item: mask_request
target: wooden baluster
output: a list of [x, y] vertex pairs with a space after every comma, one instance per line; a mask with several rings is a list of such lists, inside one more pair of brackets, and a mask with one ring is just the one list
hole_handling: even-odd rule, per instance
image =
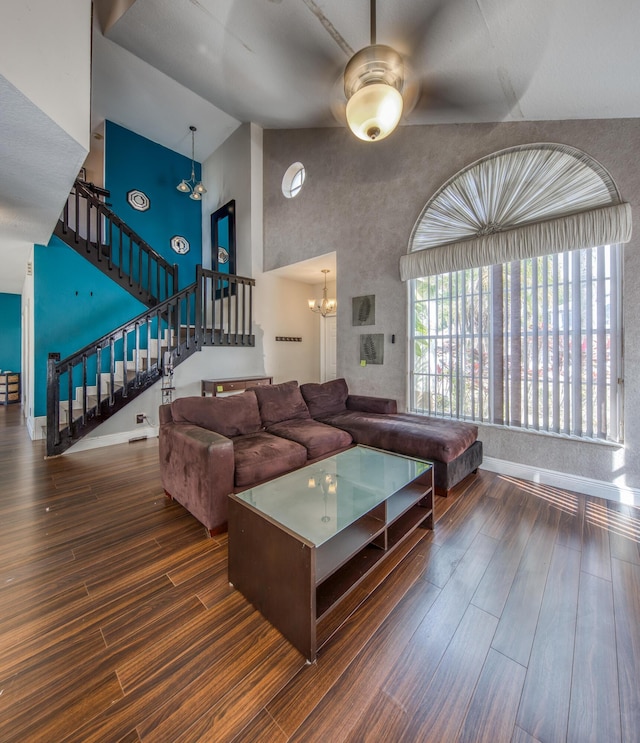
[[122, 334], [122, 345], [123, 367], [123, 388], [122, 393], [125, 398], [128, 396], [128, 372], [127, 368], [128, 356], [128, 344], [127, 342], [128, 334], [126, 329], [123, 329]]
[[102, 397], [101, 380], [102, 376], [101, 361], [102, 347], [98, 346], [96, 349], [96, 376], [97, 398], [97, 415], [100, 416], [102, 411]]
[[109, 373], [110, 379], [109, 404], [112, 405], [114, 404], [114, 395], [115, 373], [115, 344], [113, 336], [109, 339], [110, 359], [110, 369]]
[[60, 443], [59, 418], [60, 380], [57, 365], [60, 359], [60, 353], [49, 353], [47, 365], [47, 455], [52, 457], [56, 452], [56, 448]]
[[[238, 333], [239, 325], [239, 288], [234, 276], [233, 282], [233, 286], [235, 290], [234, 296], [235, 298], [235, 344], [238, 345], [239, 339], [239, 331]], [[232, 283], [230, 277], [230, 285], [229, 287], [231, 292]]]
[[75, 430], [75, 426], [73, 414], [74, 382], [73, 384], [73, 365], [69, 364], [67, 368], [68, 384], [68, 421], [69, 435], [73, 437]]
[[87, 359], [86, 354], [83, 354], [82, 359], [82, 424], [86, 425], [87, 409]]
[[73, 191], [72, 191], [67, 199], [63, 208], [63, 212], [61, 220], [62, 222], [62, 230], [65, 235], [68, 231], [69, 213], [69, 203], [71, 199]]
[[[161, 347], [162, 345], [162, 317], [161, 313], [158, 309], [155, 314], [156, 322], [157, 351], [157, 366], [159, 370], [164, 368], [163, 363], [161, 363], [162, 355]], [[168, 343], [168, 347], [171, 348], [171, 338], [169, 333]]]
[[74, 242], [77, 244], [79, 241], [79, 235], [80, 213], [80, 198], [79, 193], [77, 187], [74, 192], [75, 200], [75, 212], [74, 217], [75, 223], [74, 236]]
[[[108, 252], [108, 265], [109, 271], [113, 271], [113, 223], [109, 218], [108, 223], [109, 237], [107, 246]], [[108, 218], [106, 214], [105, 213], [105, 218]]]
[[129, 282], [129, 286], [132, 287], [133, 285], [133, 238], [131, 234], [127, 232], [127, 236], [129, 240], [129, 253], [128, 262]]
[[123, 233], [121, 228], [119, 226], [118, 231], [119, 238], [118, 255], [118, 260], [119, 278], [122, 278], [123, 274]]

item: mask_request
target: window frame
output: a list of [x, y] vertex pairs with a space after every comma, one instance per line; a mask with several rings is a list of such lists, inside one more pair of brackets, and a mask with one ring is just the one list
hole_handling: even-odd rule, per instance
[[[578, 441], [621, 444], [624, 440], [624, 391], [623, 380], [624, 358], [623, 300], [623, 246], [619, 244], [560, 253], [546, 256], [487, 267], [470, 268], [409, 281], [408, 301], [409, 317], [409, 388], [407, 397], [411, 411], [420, 414], [475, 422], [506, 429], [540, 433], [544, 435], [568, 437]], [[460, 366], [464, 361], [456, 360], [457, 367], [455, 391], [450, 385], [452, 399], [448, 405], [422, 405], [417, 398], [419, 392], [418, 375], [435, 378], [437, 374], [420, 372], [417, 362], [417, 342], [433, 341], [437, 334], [417, 335], [417, 303], [434, 301], [417, 299], [417, 281], [434, 282], [448, 276], [450, 287], [454, 282], [459, 288], [460, 277], [467, 273], [485, 271], [491, 277], [489, 291], [491, 311], [491, 325], [486, 352], [487, 365], [489, 365], [489, 387], [485, 401], [475, 388], [471, 408], [461, 407], [460, 382]], [[559, 325], [566, 327], [573, 305], [564, 302], [561, 317], [543, 322], [543, 333], [536, 329], [530, 331], [527, 326], [524, 334], [519, 333], [515, 342], [524, 342], [527, 352], [519, 357], [520, 376], [524, 371], [523, 392], [517, 390], [518, 374], [509, 376], [506, 370], [505, 335], [497, 332], [497, 327], [509, 327], [510, 322], [521, 322], [517, 312], [507, 314], [512, 316], [499, 318], [496, 313], [505, 311], [503, 301], [496, 305], [494, 283], [496, 275], [517, 264], [521, 266], [531, 260], [531, 272], [544, 261], [563, 261], [565, 270], [569, 265], [574, 283], [563, 274], [563, 290], [570, 292], [580, 291], [580, 296], [571, 293], [571, 300], [579, 310], [582, 306], [580, 334], [575, 326], [565, 331], [559, 331]], [[589, 380], [587, 362], [581, 357], [593, 348], [593, 334], [598, 332], [593, 326], [593, 313], [586, 313], [586, 307], [595, 301], [591, 294], [601, 282], [610, 283], [609, 301], [615, 317], [605, 318], [606, 334], [616, 333], [616, 343], [609, 342], [609, 355], [614, 354], [609, 363], [610, 380], [606, 387], [608, 422], [605, 430], [600, 427], [601, 404], [596, 405], [596, 426], [588, 412], [593, 409], [593, 386], [597, 381]], [[572, 378], [578, 371], [578, 366], [574, 359], [561, 370], [556, 366], [554, 373], [553, 403], [549, 396], [546, 375], [540, 371], [543, 362], [549, 370], [549, 359], [536, 357], [538, 347], [551, 356], [551, 361], [558, 357], [558, 346], [549, 351], [550, 334], [559, 335], [565, 355], [574, 344], [579, 344], [580, 385], [572, 385]], [[611, 253], [607, 276], [589, 274], [588, 264], [598, 260], [596, 251]], [[509, 386], [515, 383], [514, 396], [522, 402], [519, 418], [513, 416], [509, 409], [511, 387], [504, 389], [505, 381]], [[541, 308], [534, 306], [542, 285], [538, 278], [534, 287], [533, 283], [527, 287], [531, 293], [527, 297], [538, 318]], [[464, 333], [449, 334], [449, 358], [452, 358], [454, 339], [457, 344], [465, 337]], [[474, 346], [474, 360], [471, 365], [473, 378], [476, 358], [480, 357], [480, 373], [478, 377], [482, 383], [483, 356], [481, 344], [479, 354]], [[587, 277], [582, 286], [582, 274], [575, 274], [583, 260]], [[545, 301], [544, 311], [557, 313], [561, 310], [557, 302], [549, 308]], [[557, 407], [562, 393], [571, 393], [572, 399], [563, 398], [563, 411]], [[546, 396], [540, 396], [541, 376], [545, 376]], [[584, 400], [585, 388], [591, 393], [591, 404]], [[494, 372], [497, 362], [503, 367], [503, 373], [499, 375]], [[434, 393], [428, 382], [423, 388], [429, 396]], [[546, 407], [541, 417], [547, 424], [541, 426], [540, 406]], [[450, 313], [458, 300], [450, 300]], [[533, 367], [537, 360], [539, 373], [535, 375]], [[587, 262], [586, 251], [591, 251], [591, 260]], [[530, 393], [536, 398], [531, 409]], [[530, 320], [526, 316], [527, 301], [525, 305], [525, 325]], [[472, 331], [466, 337], [476, 340]], [[430, 349], [430, 359], [437, 352]], [[451, 386], [454, 375], [449, 371]], [[504, 386], [497, 387], [501, 377]], [[500, 410], [506, 404], [506, 415]], [[580, 426], [575, 425], [575, 419], [580, 419]], [[586, 331], [587, 341], [582, 341]], [[479, 328], [483, 332], [482, 319]], [[563, 379], [558, 378], [562, 370]], [[547, 408], [553, 404], [553, 411]]]

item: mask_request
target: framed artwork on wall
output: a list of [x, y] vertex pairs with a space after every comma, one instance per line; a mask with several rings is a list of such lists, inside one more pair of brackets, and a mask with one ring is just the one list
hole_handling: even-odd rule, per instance
[[375, 295], [366, 295], [352, 298], [352, 326], [363, 326], [375, 324]]
[[[213, 271], [234, 275], [236, 271], [236, 236], [235, 213], [235, 200], [231, 200], [211, 214], [211, 267]], [[221, 280], [216, 288], [216, 298], [229, 295], [229, 282]], [[231, 294], [235, 293], [235, 284], [231, 288]]]
[[371, 365], [380, 365], [384, 363], [384, 334], [379, 334], [364, 334], [360, 335], [360, 362], [362, 366]]

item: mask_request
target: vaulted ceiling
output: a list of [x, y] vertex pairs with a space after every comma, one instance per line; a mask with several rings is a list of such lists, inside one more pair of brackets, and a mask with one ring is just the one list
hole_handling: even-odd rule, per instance
[[[370, 0], [95, 0], [91, 106], [92, 129], [107, 118], [184, 155], [190, 156], [189, 124], [197, 126], [196, 159], [204, 161], [242, 122], [254, 122], [266, 128], [341, 126], [341, 75], [351, 54], [370, 43]], [[635, 0], [426, 0], [377, 0], [377, 43], [390, 45], [405, 56], [415, 87], [417, 105], [403, 120], [402, 125], [463, 122], [640, 117], [640, 4]], [[4, 86], [0, 111], [0, 200], [3, 212], [0, 250], [19, 259], [10, 282], [0, 280], [0, 291], [19, 291], [28, 243], [40, 240], [63, 201], [78, 149], [58, 130], [53, 138], [46, 133], [55, 127], [11, 86]], [[56, 157], [63, 182], [56, 191], [56, 178], [48, 178], [46, 192], [38, 197], [19, 187], [22, 178], [44, 167], [54, 170]], [[11, 200], [26, 192], [25, 202], [11, 206]]]
[[[341, 76], [350, 55], [370, 43], [370, 0], [163, 0], [106, 0], [100, 3], [100, 18], [106, 39], [95, 46], [94, 114], [108, 117], [110, 106], [116, 106], [120, 123], [188, 155], [188, 124], [195, 123], [200, 131], [197, 156], [202, 160], [235, 121], [253, 121], [269, 129], [338, 125], [331, 104], [339, 98]], [[634, 0], [482, 0], [377, 0], [377, 43], [390, 45], [404, 55], [421, 90], [417, 107], [404, 119], [404, 124], [482, 121], [640, 117], [640, 48], [637, 37], [640, 26], [640, 5]], [[129, 53], [128, 60], [140, 70], [140, 59], [153, 70], [158, 84], [171, 80], [218, 113], [187, 109], [180, 100], [162, 94], [149, 84], [144, 95], [123, 101], [123, 87], [133, 95], [134, 83], [126, 80], [127, 62], [118, 68], [119, 80], [99, 61], [102, 54], [121, 55], [124, 48]], [[163, 116], [155, 115], [159, 106], [178, 129], [171, 133]], [[107, 76], [113, 97], [104, 93]]]

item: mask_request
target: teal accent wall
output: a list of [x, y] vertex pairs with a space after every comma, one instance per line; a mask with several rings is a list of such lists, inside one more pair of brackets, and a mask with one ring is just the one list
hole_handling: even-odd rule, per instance
[[[176, 190], [176, 184], [190, 175], [191, 160], [111, 122], [105, 122], [105, 187], [111, 192], [108, 202], [115, 213], [170, 263], [178, 265], [180, 289], [195, 282], [195, 266], [202, 262], [202, 219], [201, 202], [192, 200]], [[65, 358], [141, 313], [145, 307], [57, 238], [53, 236], [48, 245], [36, 245], [34, 255], [34, 416], [46, 416], [47, 355], [55, 351]], [[143, 191], [151, 201], [150, 208], [143, 212], [132, 209], [127, 200], [127, 193], [133, 189]], [[182, 256], [173, 251], [170, 244], [173, 235], [180, 235], [190, 242], [190, 251]], [[200, 178], [200, 165], [196, 163], [196, 175]], [[19, 365], [19, 345], [17, 361], [11, 364], [14, 368]], [[20, 308], [18, 310], [18, 332], [20, 327]], [[0, 366], [7, 363], [0, 357]]]
[[0, 370], [21, 372], [21, 342], [22, 338], [21, 327], [21, 295], [0, 293]]
[[[189, 178], [191, 170], [191, 160], [107, 120], [105, 131], [105, 188], [110, 191], [109, 202], [113, 211], [169, 262], [179, 266], [179, 288], [184, 288], [195, 281], [195, 266], [202, 263], [202, 202], [190, 199], [188, 195], [177, 191], [176, 187], [182, 179]], [[127, 202], [127, 193], [134, 189], [142, 191], [150, 200], [150, 208], [145, 211], [137, 211]], [[188, 239], [191, 251], [182, 255], [178, 254], [171, 248], [170, 241], [176, 234]], [[200, 180], [201, 166], [196, 162], [196, 177]]]
[[47, 361], [49, 352], [58, 352], [63, 359], [144, 311], [145, 306], [54, 236], [46, 246], [36, 244], [34, 254], [34, 324], [35, 328], [34, 359], [35, 367], [34, 416], [46, 416]]

